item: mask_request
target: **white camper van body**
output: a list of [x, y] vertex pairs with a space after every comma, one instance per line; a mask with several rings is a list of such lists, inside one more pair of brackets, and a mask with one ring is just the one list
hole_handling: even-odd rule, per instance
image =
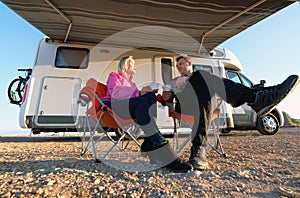
[[[169, 83], [171, 79], [179, 75], [175, 66], [175, 58], [178, 54], [164, 50], [158, 49], [129, 49], [120, 47], [106, 46], [94, 46], [86, 44], [74, 44], [58, 42], [45, 38], [39, 44], [31, 78], [28, 82], [24, 101], [21, 107], [19, 117], [19, 123], [22, 128], [31, 128], [33, 133], [46, 132], [51, 132], [80, 131], [83, 125], [83, 118], [85, 114], [85, 109], [81, 107], [77, 103], [78, 94], [89, 78], [94, 78], [100, 82], [105, 83], [110, 72], [117, 71], [117, 65], [120, 57], [131, 55], [135, 57], [137, 68], [137, 73], [134, 77], [135, 82], [139, 88], [148, 85], [154, 81], [160, 84], [160, 94], [162, 89], [162, 85]], [[209, 70], [218, 76], [225, 77], [224, 63], [232, 67], [239, 68], [240, 64], [237, 58], [229, 51], [225, 49], [218, 48], [214, 50], [214, 55], [208, 54], [197, 57], [192, 57], [195, 68]], [[173, 121], [168, 115], [168, 108], [158, 103], [157, 108], [158, 108], [157, 123], [162, 132], [170, 131], [173, 127]], [[231, 108], [227, 103], [223, 102], [221, 117], [223, 121], [223, 127], [233, 127]]]

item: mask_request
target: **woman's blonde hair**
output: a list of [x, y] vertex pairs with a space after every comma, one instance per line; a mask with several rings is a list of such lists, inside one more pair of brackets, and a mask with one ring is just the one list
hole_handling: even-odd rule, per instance
[[124, 57], [120, 59], [118, 66], [118, 72], [125, 72], [126, 70], [125, 71], [125, 66], [128, 64], [129, 60], [133, 59], [133, 56], [126, 56], [128, 57]]

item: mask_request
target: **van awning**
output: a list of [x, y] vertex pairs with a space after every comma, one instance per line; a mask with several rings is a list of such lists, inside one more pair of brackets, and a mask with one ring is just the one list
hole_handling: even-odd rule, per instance
[[163, 48], [182, 53], [195, 54], [206, 50], [209, 51], [231, 37], [294, 2], [285, 0], [249, 0], [247, 1], [235, 0], [135, 0], [32, 0], [28, 1], [20, 0], [1, 0], [5, 4], [38, 29], [52, 39], [67, 42], [83, 42], [96, 44], [100, 42], [107, 44], [142, 48], [153, 47]]

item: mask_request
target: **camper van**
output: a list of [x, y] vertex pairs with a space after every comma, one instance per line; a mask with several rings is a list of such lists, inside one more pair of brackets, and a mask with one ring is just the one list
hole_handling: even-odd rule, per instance
[[[20, 110], [19, 118], [20, 126], [24, 128], [31, 128], [33, 133], [46, 132], [64, 132], [68, 131], [72, 132], [80, 130], [83, 124], [83, 119], [85, 115], [85, 109], [80, 107], [77, 102], [79, 92], [86, 83], [88, 79], [93, 78], [100, 82], [105, 83], [110, 72], [117, 71], [117, 67], [120, 57], [131, 55], [136, 59], [137, 71], [134, 80], [139, 88], [148, 85], [152, 82], [156, 82], [160, 84], [159, 90], [161, 91], [164, 84], [168, 84], [171, 79], [179, 75], [175, 67], [175, 58], [178, 54], [164, 50], [147, 48], [141, 49], [134, 49], [118, 48], [110, 46], [98, 46], [63, 43], [45, 38], [39, 44], [35, 61], [31, 77], [27, 84]], [[225, 76], [225, 70], [220, 66], [221, 62], [217, 58], [213, 58], [208, 54], [208, 58], [192, 57], [196, 68], [208, 70], [220, 76]], [[167, 107], [158, 104], [157, 122], [162, 131], [167, 131], [173, 129], [173, 121], [168, 115], [168, 111]]]
[[[42, 132], [72, 132], [81, 131], [83, 127], [83, 123], [86, 109], [81, 107], [77, 102], [79, 93], [82, 87], [84, 87], [89, 78], [93, 78], [105, 84], [109, 73], [113, 71], [117, 71], [117, 66], [121, 57], [131, 55], [135, 57], [137, 68], [137, 73], [133, 79], [139, 88], [148, 85], [152, 82], [159, 82], [159, 93], [161, 93], [162, 86], [169, 83], [174, 77], [179, 75], [175, 66], [175, 59], [178, 54], [171, 51], [154, 48], [125, 48], [106, 45], [96, 45], [64, 43], [46, 38], [40, 41], [31, 77], [27, 84], [20, 110], [19, 119], [20, 126], [23, 128], [30, 128], [34, 134]], [[192, 56], [192, 60], [195, 70], [200, 69], [205, 70], [224, 78], [228, 77], [227, 69], [241, 71], [241, 67], [240, 63], [234, 54], [227, 49], [217, 48], [206, 54], [201, 54], [201, 56]], [[234, 114], [235, 110], [226, 102], [222, 102], [221, 106], [220, 123], [223, 132], [227, 132], [235, 128]], [[168, 114], [168, 108], [158, 103], [157, 106], [157, 123], [162, 133], [170, 133], [173, 129], [173, 121]]]

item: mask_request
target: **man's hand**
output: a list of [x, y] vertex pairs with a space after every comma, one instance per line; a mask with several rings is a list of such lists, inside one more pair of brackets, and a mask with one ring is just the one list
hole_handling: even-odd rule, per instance
[[141, 95], [143, 95], [149, 92], [152, 92], [152, 90], [150, 86], [147, 86], [143, 87], [140, 91]]
[[176, 83], [175, 83], [178, 88], [180, 88], [184, 87], [187, 83], [189, 79], [189, 77], [185, 76], [181, 77], [179, 77], [176, 81]]

